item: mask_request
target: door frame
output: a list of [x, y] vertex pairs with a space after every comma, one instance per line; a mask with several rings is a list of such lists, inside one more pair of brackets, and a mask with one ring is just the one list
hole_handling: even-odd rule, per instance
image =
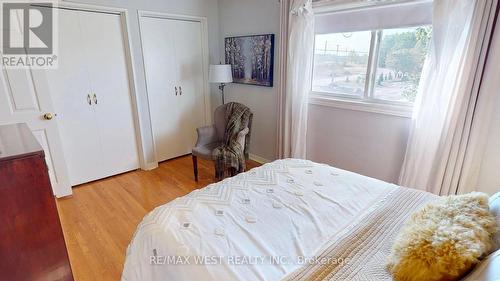
[[59, 2], [56, 8], [76, 10], [76, 11], [93, 12], [113, 14], [120, 16], [123, 40], [123, 44], [125, 53], [125, 61], [127, 69], [128, 85], [131, 101], [132, 111], [134, 123], [134, 130], [136, 141], [139, 164], [140, 168], [146, 170], [150, 169], [145, 158], [140, 122], [140, 116], [141, 114], [139, 104], [139, 99], [136, 81], [137, 78], [134, 60], [132, 52], [132, 44], [130, 36], [130, 17], [127, 8], [113, 7], [89, 4], [84, 4], [67, 1]]
[[[138, 10], [137, 12], [139, 24], [140, 39], [143, 64], [145, 60], [143, 36], [143, 28], [141, 22], [141, 18], [147, 17], [152, 18], [166, 19], [197, 22], [201, 23], [202, 32], [201, 30], [202, 36], [201, 40], [202, 42], [202, 55], [203, 59], [202, 63], [203, 79], [203, 92], [205, 112], [204, 117], [204, 125], [209, 125], [212, 121], [210, 92], [210, 88], [208, 80], [209, 56], [208, 29], [208, 22], [207, 17], [168, 13], [143, 10]], [[156, 142], [153, 137], [153, 147], [156, 160], [158, 162], [156, 150]], [[153, 131], [151, 112], [148, 113], [149, 124]], [[151, 109], [150, 99], [148, 90], [145, 91], [148, 99], [148, 105]], [[145, 78], [146, 90], [147, 88], [147, 77], [145, 72], [144, 80]]]

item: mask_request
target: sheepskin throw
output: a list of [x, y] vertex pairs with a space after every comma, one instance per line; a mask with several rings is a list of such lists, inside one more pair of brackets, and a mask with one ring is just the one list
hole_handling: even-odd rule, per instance
[[493, 246], [493, 236], [497, 229], [495, 218], [489, 211], [487, 194], [481, 193], [471, 193], [463, 195], [444, 197], [429, 203], [410, 217], [401, 230], [393, 245], [392, 251], [389, 258], [388, 269], [392, 272], [394, 280], [400, 281], [435, 280], [456, 280], [469, 270], [478, 262], [480, 258], [491, 251]]

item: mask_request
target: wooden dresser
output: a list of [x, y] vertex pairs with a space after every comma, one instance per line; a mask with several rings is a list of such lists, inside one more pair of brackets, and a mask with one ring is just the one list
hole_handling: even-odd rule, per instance
[[69, 259], [49, 178], [43, 150], [26, 124], [16, 124], [0, 126], [0, 280], [73, 280]]

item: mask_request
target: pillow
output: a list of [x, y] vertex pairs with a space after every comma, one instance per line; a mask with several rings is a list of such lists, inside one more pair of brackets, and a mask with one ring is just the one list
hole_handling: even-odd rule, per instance
[[500, 280], [500, 250], [498, 250], [491, 254], [484, 260], [479, 263], [470, 274], [469, 274], [461, 281], [496, 281]]
[[[490, 197], [489, 202], [490, 212], [495, 216], [497, 224], [498, 225], [500, 226], [500, 192], [497, 192], [497, 193]], [[495, 243], [495, 249], [500, 249], [500, 231], [497, 230], [497, 231], [494, 237]]]
[[493, 246], [493, 236], [496, 230], [496, 224], [494, 216], [489, 212], [488, 197], [485, 193], [471, 193], [463, 195], [443, 197], [429, 203], [412, 215], [402, 228], [395, 241], [389, 259], [388, 268], [395, 280], [455, 280], [471, 269], [473, 265], [477, 263], [481, 257], [489, 253]]

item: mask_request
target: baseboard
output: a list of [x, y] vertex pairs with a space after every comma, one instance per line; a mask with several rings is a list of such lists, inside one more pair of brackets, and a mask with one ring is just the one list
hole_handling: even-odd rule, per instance
[[253, 154], [249, 154], [249, 159], [259, 163], [262, 164], [268, 163], [273, 161], [267, 159]]
[[68, 191], [70, 192], [66, 192], [59, 194], [55, 195], [56, 199], [57, 198], [69, 197], [73, 195], [72, 188]]
[[152, 163], [147, 163], [143, 166], [145, 167], [141, 167], [142, 170], [147, 170], [145, 171], [156, 169], [158, 166], [158, 162], [150, 162]]

